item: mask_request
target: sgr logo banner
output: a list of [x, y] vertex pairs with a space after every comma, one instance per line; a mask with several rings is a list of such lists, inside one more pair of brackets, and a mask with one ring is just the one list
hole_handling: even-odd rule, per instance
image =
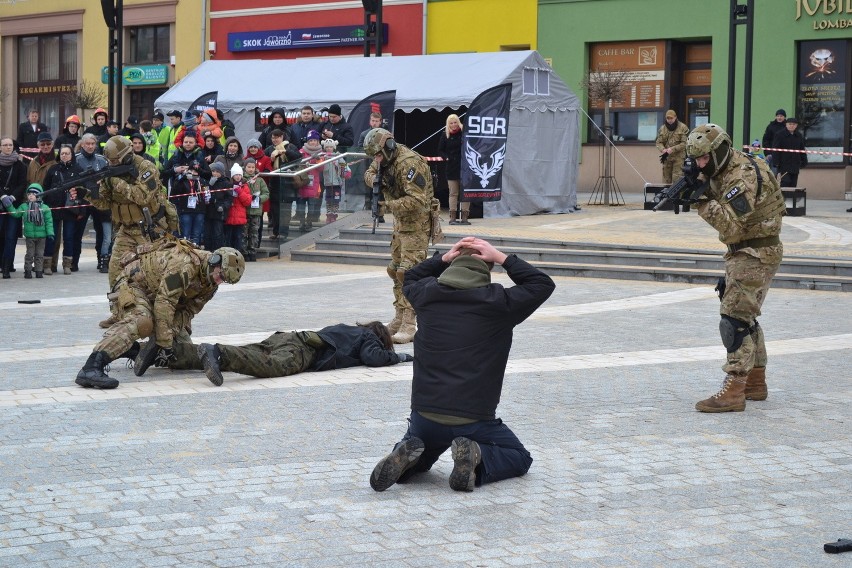
[[496, 201], [502, 198], [502, 174], [507, 154], [508, 125], [511, 95], [511, 84], [504, 84], [485, 91], [476, 97], [469, 109], [466, 119], [463, 147], [464, 159], [461, 170], [461, 183], [463, 191], [462, 201]]

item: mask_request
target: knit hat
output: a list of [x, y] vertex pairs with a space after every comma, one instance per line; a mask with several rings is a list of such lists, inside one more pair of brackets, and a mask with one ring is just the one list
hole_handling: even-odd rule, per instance
[[775, 114], [776, 116], [780, 115], [787, 116], [786, 111], [783, 109], [778, 109]]
[[33, 183], [28, 186], [26, 193], [32, 193], [41, 194], [43, 191], [43, 187], [38, 183]]
[[328, 107], [328, 114], [333, 114], [338, 116], [342, 116], [342, 111], [340, 105], [336, 104], [333, 104]]
[[487, 262], [469, 255], [460, 255], [453, 260], [450, 266], [437, 279], [439, 283], [457, 289], [469, 289], [487, 286], [491, 281], [490, 271]]
[[53, 139], [49, 132], [43, 131], [38, 134], [37, 138], [37, 142], [48, 141], [52, 142], [54, 140]]
[[215, 171], [223, 175], [225, 174], [225, 166], [220, 162], [214, 162], [210, 165], [210, 170], [212, 171], [210, 172]]
[[306, 138], [307, 140], [311, 140], [313, 139], [318, 140], [322, 139], [318, 131], [314, 130], [310, 130]]
[[250, 164], [252, 164], [256, 165], [257, 161], [256, 162], [255, 158], [249, 157], [244, 160], [244, 166], [246, 166]]
[[677, 118], [676, 112], [674, 110], [670, 109], [665, 113], [665, 117], [666, 119], [673, 118]]
[[241, 165], [237, 163], [234, 163], [231, 168], [230, 173], [231, 177], [234, 177], [236, 175], [243, 175], [243, 169]]
[[332, 150], [336, 149], [338, 145], [338, 141], [337, 141], [333, 139], [326, 139], [321, 142], [322, 149], [326, 149], [327, 147], [331, 147]]
[[249, 139], [246, 147], [249, 148], [253, 147], [262, 148], [262, 146], [258, 139], [254, 138], [250, 138], [252, 139]]

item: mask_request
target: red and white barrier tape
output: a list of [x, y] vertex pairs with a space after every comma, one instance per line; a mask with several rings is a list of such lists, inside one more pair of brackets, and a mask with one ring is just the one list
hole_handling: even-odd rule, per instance
[[803, 150], [799, 150], [776, 148], [766, 148], [743, 145], [744, 150], [757, 151], [784, 152], [829, 155], [837, 155], [841, 156], [852, 157], [852, 153], [837, 152], [829, 151]]

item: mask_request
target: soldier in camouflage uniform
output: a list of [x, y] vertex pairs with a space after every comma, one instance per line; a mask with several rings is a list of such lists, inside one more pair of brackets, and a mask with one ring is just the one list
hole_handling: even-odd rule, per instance
[[374, 160], [366, 172], [364, 178], [368, 188], [372, 187], [377, 172], [381, 171], [381, 186], [384, 198], [382, 206], [393, 214], [394, 222], [391, 246], [391, 261], [386, 269], [393, 282], [395, 316], [389, 325], [395, 343], [407, 343], [412, 341], [416, 330], [416, 314], [401, 290], [406, 271], [425, 259], [433, 224], [438, 221], [433, 213], [439, 206], [433, 196], [432, 178], [428, 164], [420, 155], [403, 145], [396, 143], [391, 133], [380, 127], [368, 132], [365, 138], [364, 152]]
[[137, 339], [154, 335], [151, 342], [152, 363], [167, 367], [175, 358], [175, 342], [187, 342], [175, 335], [185, 333], [188, 338], [189, 322], [214, 295], [221, 282], [234, 284], [240, 280], [246, 266], [240, 251], [225, 247], [212, 252], [197, 249], [191, 243], [169, 239], [139, 246], [135, 252], [125, 256], [122, 262], [124, 266], [111, 295], [119, 320], [107, 330], [74, 381], [81, 386], [108, 389], [117, 387], [119, 383], [104, 372], [104, 367], [110, 362], [129, 351]]
[[702, 412], [744, 411], [747, 400], [765, 400], [767, 396], [765, 373], [767, 358], [763, 332], [756, 319], [760, 312], [772, 279], [782, 261], [783, 249], [779, 236], [786, 207], [780, 187], [765, 162], [733, 149], [731, 139], [722, 128], [714, 124], [705, 124], [693, 130], [687, 140], [686, 152], [696, 163], [709, 183], [709, 188], [697, 202], [698, 214], [718, 231], [721, 242], [727, 245], [724, 286], [720, 283], [721, 311], [720, 333], [727, 352], [727, 362], [722, 368], [726, 374], [721, 390], [716, 394], [696, 404], [696, 409]]
[[[123, 136], [114, 136], [108, 140], [104, 148], [104, 155], [112, 166], [124, 164], [132, 164], [136, 171], [123, 176], [107, 178], [101, 182], [99, 192], [90, 195], [86, 198], [97, 210], [111, 210], [114, 240], [112, 252], [109, 262], [109, 285], [112, 289], [121, 270], [120, 261], [126, 253], [135, 251], [136, 247], [168, 234], [178, 229], [176, 209], [166, 198], [160, 186], [159, 173], [156, 164], [133, 153], [132, 144]], [[154, 224], [149, 233], [141, 226], [144, 221], [143, 208], [148, 208]], [[101, 322], [101, 327], [108, 327], [115, 322], [115, 314], [110, 318]]]
[[675, 111], [670, 109], [665, 113], [665, 124], [660, 127], [655, 143], [657, 150], [661, 152], [661, 161], [663, 165], [663, 180], [665, 184], [670, 184], [681, 176], [685, 155], [687, 137], [689, 133], [689, 127], [678, 120]]

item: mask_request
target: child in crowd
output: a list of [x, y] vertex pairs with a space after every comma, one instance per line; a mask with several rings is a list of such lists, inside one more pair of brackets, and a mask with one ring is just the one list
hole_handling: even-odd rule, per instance
[[210, 165], [211, 176], [209, 182], [209, 201], [206, 205], [205, 212], [204, 241], [206, 249], [212, 251], [225, 246], [224, 227], [224, 222], [233, 201], [232, 186], [230, 179], [226, 175], [224, 165], [219, 162], [215, 162]]
[[[318, 216], [321, 205], [322, 188], [321, 183], [321, 168], [307, 172], [307, 183], [298, 188], [298, 194], [299, 198], [297, 202], [296, 217], [300, 223], [300, 232], [312, 231], [313, 215], [314, 211]], [[310, 130], [304, 145], [300, 150], [304, 165], [320, 163], [324, 157], [320, 141], [321, 137], [318, 131]], [[308, 209], [306, 213], [306, 204]]]
[[4, 195], [3, 205], [11, 215], [17, 218], [23, 218], [23, 232], [26, 242], [26, 252], [24, 264], [24, 277], [31, 280], [34, 267], [36, 278], [43, 278], [44, 252], [47, 237], [54, 237], [54, 230], [51, 209], [43, 203], [40, 196], [43, 191], [42, 186], [37, 183], [31, 183], [26, 191], [27, 202], [15, 208], [11, 198]]
[[250, 262], [256, 261], [256, 252], [259, 246], [262, 227], [263, 205], [268, 202], [269, 196], [268, 188], [264, 180], [258, 175], [257, 164], [254, 158], [246, 158], [245, 163], [245, 176], [251, 195], [251, 203], [247, 210], [247, 220], [243, 237], [245, 249], [245, 259]]
[[[272, 163], [270, 157], [265, 154], [259, 139], [253, 138], [247, 142], [247, 152], [244, 158], [244, 162], [251, 158], [255, 160], [257, 173], [267, 172], [272, 171]], [[262, 208], [261, 215], [258, 222], [258, 235], [255, 248], [259, 247], [262, 239], [263, 225], [264, 223], [262, 214], [268, 214], [270, 209], [270, 202], [267, 197], [267, 200], [262, 202]], [[268, 191], [268, 185], [264, 182], [266, 186]]]
[[[325, 190], [326, 212], [326, 224], [331, 223], [337, 220], [344, 181], [351, 178], [351, 171], [343, 158], [336, 161], [326, 164], [323, 169], [323, 186]], [[321, 142], [326, 158], [335, 154], [338, 145], [338, 141], [333, 139], [326, 139]]]
[[243, 179], [243, 169], [240, 165], [235, 163], [231, 168], [232, 196], [232, 203], [224, 223], [225, 235], [225, 245], [236, 249], [245, 254], [243, 246], [243, 234], [247, 221], [247, 207], [251, 206], [252, 196], [249, 188]]

